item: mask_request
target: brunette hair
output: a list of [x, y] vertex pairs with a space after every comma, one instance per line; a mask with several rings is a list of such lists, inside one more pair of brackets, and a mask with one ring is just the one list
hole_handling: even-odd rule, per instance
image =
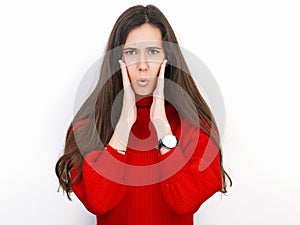
[[[120, 15], [115, 24], [108, 40], [100, 72], [100, 78], [95, 88], [76, 114], [68, 128], [65, 142], [64, 153], [59, 159], [55, 169], [61, 188], [66, 192], [69, 199], [72, 191], [72, 184], [81, 176], [83, 160], [85, 155], [95, 149], [103, 149], [112, 137], [116, 123], [119, 119], [122, 107], [123, 84], [118, 61], [122, 56], [122, 51], [115, 51], [113, 50], [125, 44], [126, 38], [131, 30], [144, 24], [148, 23], [156, 27], [161, 31], [164, 48], [168, 62], [165, 72], [165, 77], [174, 83], [178, 84], [191, 99], [191, 103], [185, 100], [186, 96], [184, 93], [173, 88], [166, 81], [164, 89], [165, 98], [172, 102], [182, 117], [189, 119], [195, 126], [200, 127], [207, 135], [211, 136], [213, 140], [219, 148], [220, 164], [223, 185], [220, 192], [227, 193], [225, 176], [227, 176], [232, 186], [232, 181], [224, 169], [222, 163], [222, 154], [219, 133], [216, 123], [211, 111], [199, 91], [192, 77], [190, 76], [188, 68], [178, 44], [175, 34], [168, 21], [161, 11], [157, 7], [150, 5], [145, 6], [137, 5], [128, 9]], [[74, 179], [70, 180], [70, 171], [75, 168], [79, 169], [77, 175]], [[91, 121], [83, 124], [77, 131], [75, 125], [84, 120]], [[114, 103], [114, 113], [112, 110]], [[117, 98], [118, 94], [122, 96]]]

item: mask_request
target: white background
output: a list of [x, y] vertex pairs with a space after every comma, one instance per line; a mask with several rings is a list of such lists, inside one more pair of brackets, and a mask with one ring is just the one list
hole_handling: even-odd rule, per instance
[[55, 163], [62, 152], [65, 133], [73, 115], [73, 103], [77, 88], [85, 72], [101, 55], [114, 22], [121, 13], [129, 7], [138, 3], [153, 3], [162, 10], [173, 27], [181, 45], [198, 55], [209, 68], [215, 77], [223, 94], [226, 110], [226, 128], [223, 140], [224, 165], [235, 183], [226, 196], [215, 195], [205, 203], [196, 214], [195, 224], [210, 225], [271, 225], [300, 224], [300, 220], [297, 214], [300, 200], [299, 151], [299, 95], [300, 57], [299, 4], [297, 0], [256, 0], [198, 1], [197, 5], [192, 1], [104, 1], [63, 1], [14, 0], [0, 2], [0, 61], [1, 147], [0, 168], [1, 173], [0, 210], [0, 225], [26, 224], [31, 225], [70, 225], [95, 224], [94, 216], [88, 213], [74, 195], [71, 203], [61, 192], [57, 193], [58, 182], [54, 172]]

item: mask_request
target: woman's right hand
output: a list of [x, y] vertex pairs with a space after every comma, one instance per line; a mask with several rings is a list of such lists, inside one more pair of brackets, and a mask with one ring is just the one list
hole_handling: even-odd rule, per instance
[[127, 71], [126, 64], [121, 60], [119, 60], [120, 65], [121, 69], [122, 78], [124, 91], [123, 101], [122, 112], [121, 110], [120, 120], [125, 120], [128, 124], [128, 126], [131, 130], [132, 125], [135, 123], [137, 116], [137, 111], [135, 99], [135, 94], [131, 87], [130, 81], [129, 78]]
[[126, 65], [122, 60], [119, 60], [120, 65], [121, 69], [122, 78], [124, 91], [123, 102], [123, 104], [120, 117], [113, 134], [111, 140], [109, 141], [109, 145], [111, 146], [119, 152], [124, 154], [126, 150], [128, 142], [129, 134], [132, 127], [136, 120], [137, 116], [137, 111], [135, 99], [135, 94], [131, 87], [130, 81], [128, 75]]

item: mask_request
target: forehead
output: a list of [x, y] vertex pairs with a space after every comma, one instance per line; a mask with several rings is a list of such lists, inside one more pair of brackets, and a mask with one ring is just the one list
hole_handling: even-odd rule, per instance
[[152, 25], [148, 24], [144, 24], [130, 31], [127, 37], [125, 42], [125, 46], [130, 45], [135, 45], [139, 43], [144, 43], [147, 45], [146, 43], [151, 44], [157, 44], [161, 45], [162, 40], [162, 36], [160, 30], [156, 27]]

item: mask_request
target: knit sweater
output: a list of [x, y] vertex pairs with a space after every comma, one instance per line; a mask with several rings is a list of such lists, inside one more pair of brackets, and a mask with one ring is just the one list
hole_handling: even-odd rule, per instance
[[[96, 215], [98, 225], [194, 225], [193, 215], [208, 198], [221, 189], [222, 185], [220, 167], [219, 149], [201, 129], [197, 128], [184, 118], [180, 117], [175, 108], [169, 103], [165, 104], [167, 118], [170, 124], [173, 134], [177, 136], [179, 142], [177, 147], [164, 154], [155, 149], [157, 145], [157, 134], [153, 125], [150, 120], [150, 109], [153, 98], [149, 97], [137, 99], [137, 119], [131, 130], [125, 155], [119, 153], [107, 143], [104, 149], [96, 149], [85, 156], [83, 164], [81, 178], [73, 184], [72, 189], [87, 210]], [[74, 168], [71, 172], [71, 180], [77, 174], [78, 170]], [[81, 129], [79, 125], [73, 129]]]

